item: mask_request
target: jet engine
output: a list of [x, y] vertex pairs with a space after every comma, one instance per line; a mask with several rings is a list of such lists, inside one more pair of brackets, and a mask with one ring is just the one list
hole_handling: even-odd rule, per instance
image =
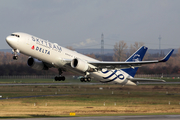
[[28, 66], [29, 66], [34, 69], [39, 70], [48, 70], [48, 67], [46, 66], [45, 65], [43, 62], [37, 59], [33, 58], [30, 57], [27, 61]]
[[90, 69], [90, 67], [89, 67], [87, 62], [83, 60], [76, 58], [72, 60], [71, 63], [71, 67], [81, 71], [84, 72], [91, 70]]

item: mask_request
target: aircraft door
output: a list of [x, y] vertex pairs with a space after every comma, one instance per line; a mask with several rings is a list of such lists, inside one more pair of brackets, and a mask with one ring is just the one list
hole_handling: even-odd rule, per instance
[[17, 45], [19, 45], [19, 41], [20, 43], [19, 38], [19, 37], [17, 37]]
[[27, 45], [30, 45], [31, 43], [30, 37], [27, 37], [26, 40]]

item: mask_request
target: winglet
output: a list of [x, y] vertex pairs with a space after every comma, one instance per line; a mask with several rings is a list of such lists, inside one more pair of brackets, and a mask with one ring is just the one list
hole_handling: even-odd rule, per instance
[[173, 48], [162, 60], [159, 60], [159, 62], [164, 62], [168, 61], [174, 50]]

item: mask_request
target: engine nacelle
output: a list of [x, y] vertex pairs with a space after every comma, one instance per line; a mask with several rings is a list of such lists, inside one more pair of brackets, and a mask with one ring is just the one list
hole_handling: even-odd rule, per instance
[[91, 70], [90, 69], [90, 67], [89, 67], [87, 62], [77, 58], [76, 58], [72, 60], [71, 63], [71, 67], [81, 71], [84, 72]]
[[45, 64], [41, 61], [37, 60], [38, 59], [32, 58], [30, 57], [27, 61], [28, 66], [29, 66], [34, 69], [39, 70], [48, 70], [48, 67], [44, 65]]

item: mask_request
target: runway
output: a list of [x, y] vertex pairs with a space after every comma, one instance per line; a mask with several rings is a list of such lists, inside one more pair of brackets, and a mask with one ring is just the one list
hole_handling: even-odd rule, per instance
[[[39, 85], [94, 85], [107, 84], [105, 83], [88, 83], [90, 82], [86, 83], [85, 82], [81, 83], [83, 82], [77, 83], [62, 83], [56, 82], [58, 83], [7, 83], [3, 84], [5, 83], [1, 84], [0, 85], [1, 86], [24, 86]], [[165, 83], [159, 82], [147, 82], [149, 83], [145, 82], [147, 83], [140, 83], [137, 85], [144, 85], [148, 84], [146, 85], [153, 84], [157, 84], [155, 85], [159, 84], [163, 84], [161, 85], [166, 84], [180, 84], [180, 82], [163, 82]]]
[[[106, 116], [90, 117], [56, 117], [40, 118], [23, 118], [23, 120], [178, 120], [180, 119], [180, 115], [144, 115], [140, 116]], [[22, 120], [22, 118], [18, 119], [19, 118], [15, 119], [9, 119], [12, 120]], [[8, 120], [6, 119], [0, 119], [3, 120]]]

